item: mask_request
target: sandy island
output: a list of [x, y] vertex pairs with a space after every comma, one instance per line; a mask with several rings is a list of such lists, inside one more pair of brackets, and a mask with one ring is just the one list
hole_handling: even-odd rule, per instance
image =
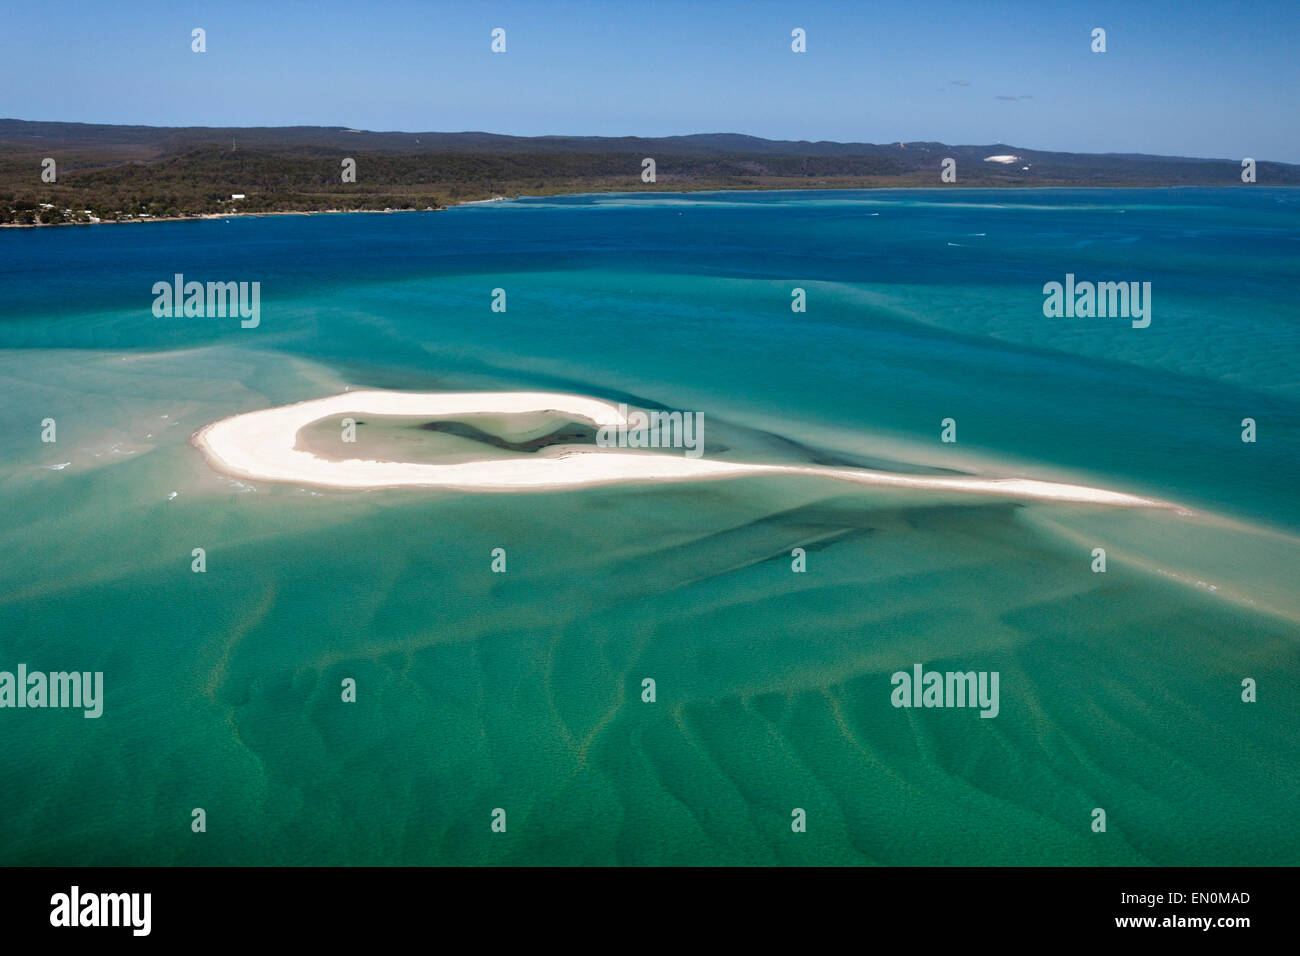
[[1113, 506], [1174, 508], [1169, 502], [1091, 487], [1023, 478], [941, 477], [896, 474], [855, 468], [714, 461], [661, 452], [634, 452], [571, 445], [553, 446], [528, 457], [441, 464], [353, 459], [332, 462], [295, 447], [299, 429], [334, 414], [426, 417], [553, 412], [600, 426], [627, 424], [616, 405], [600, 400], [571, 394], [533, 392], [422, 393], [362, 390], [237, 415], [201, 428], [190, 439], [216, 470], [235, 478], [343, 489], [421, 487], [484, 491], [511, 491], [573, 488], [619, 482], [685, 481], [773, 474], [818, 476], [869, 485]]

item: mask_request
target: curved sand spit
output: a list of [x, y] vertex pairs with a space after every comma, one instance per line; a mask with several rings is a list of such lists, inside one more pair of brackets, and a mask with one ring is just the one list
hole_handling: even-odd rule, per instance
[[191, 439], [215, 469], [233, 477], [345, 489], [428, 487], [488, 491], [574, 488], [614, 482], [681, 481], [766, 474], [814, 475], [870, 485], [937, 490], [1018, 498], [1144, 507], [1174, 507], [1167, 502], [1091, 487], [1020, 478], [1006, 479], [904, 475], [852, 468], [729, 462], [687, 458], [680, 452], [633, 452], [584, 446], [553, 446], [528, 457], [444, 464], [363, 460], [331, 461], [294, 447], [299, 429], [323, 418], [338, 414], [424, 417], [553, 412], [600, 426], [626, 424], [617, 406], [601, 400], [569, 394], [537, 392], [423, 393], [363, 390], [233, 416], [202, 428]]

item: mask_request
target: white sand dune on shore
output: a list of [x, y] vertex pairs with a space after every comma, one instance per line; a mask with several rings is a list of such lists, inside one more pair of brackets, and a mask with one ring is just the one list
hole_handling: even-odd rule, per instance
[[680, 453], [625, 451], [578, 446], [553, 446], [526, 457], [442, 464], [352, 459], [337, 462], [294, 448], [299, 429], [332, 415], [432, 417], [553, 412], [600, 426], [627, 424], [618, 407], [606, 401], [571, 394], [531, 392], [425, 393], [363, 390], [237, 415], [201, 428], [191, 439], [217, 471], [237, 478], [345, 489], [420, 487], [486, 491], [511, 491], [573, 488], [618, 482], [684, 481], [777, 474], [818, 476], [868, 485], [1119, 506], [1173, 508], [1168, 502], [1092, 487], [1022, 478], [945, 477], [895, 474], [855, 468], [730, 462], [689, 458]]

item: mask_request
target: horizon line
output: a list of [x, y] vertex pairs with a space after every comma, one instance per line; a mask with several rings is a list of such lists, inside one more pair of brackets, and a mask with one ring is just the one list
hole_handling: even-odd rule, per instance
[[[298, 124], [240, 126], [179, 125], [159, 125], [148, 123], [109, 123], [74, 120], [34, 120], [15, 117], [0, 117], [0, 122], [162, 130], [322, 130], [379, 135], [450, 135], [455, 136], [480, 135], [519, 140], [574, 139], [597, 140], [662, 140], [719, 137], [734, 137], [778, 144], [793, 144], [888, 147], [927, 146], [935, 145], [956, 148], [978, 148], [1007, 147], [1048, 154], [1109, 157], [1136, 157], [1237, 163], [1241, 159], [1229, 157], [1195, 156], [1185, 154], [1113, 151], [1089, 152], [1018, 145], [1001, 140], [985, 143], [950, 143], [939, 140], [892, 140], [876, 142], [866, 140], [804, 139], [780, 139], [733, 131], [682, 133], [654, 136], [631, 133], [616, 135], [577, 133], [551, 133], [532, 135], [496, 132], [482, 129], [458, 130], [439, 130], [369, 129], [342, 125]], [[1300, 163], [1256, 158], [1256, 162], [1297, 167]]]

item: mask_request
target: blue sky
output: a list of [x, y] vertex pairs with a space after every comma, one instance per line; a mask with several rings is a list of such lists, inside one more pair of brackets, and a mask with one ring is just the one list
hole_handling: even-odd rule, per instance
[[[21, 2], [4, 0], [0, 8], [0, 116], [29, 119], [158, 125], [328, 125], [380, 130], [479, 130], [518, 134], [663, 135], [704, 132], [738, 132], [774, 138], [869, 141], [936, 140], [955, 144], [1005, 142], [1025, 147], [1091, 152], [1139, 152], [1300, 162], [1300, 130], [1295, 101], [1300, 85], [1300, 2], [1052, 2], [967, 2], [844, 0], [840, 2], [490, 2], [295, 2]], [[493, 54], [489, 47], [493, 27], [507, 29], [507, 53]], [[790, 31], [807, 30], [807, 54], [790, 52]], [[191, 53], [190, 30], [206, 29], [208, 52]], [[1107, 53], [1090, 51], [1092, 28], [1107, 29]]]

